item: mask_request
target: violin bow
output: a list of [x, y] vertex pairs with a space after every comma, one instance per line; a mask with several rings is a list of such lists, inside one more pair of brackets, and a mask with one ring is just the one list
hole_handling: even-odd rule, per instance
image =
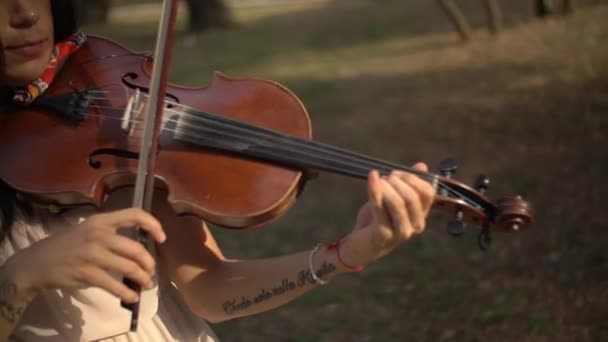
[[[172, 48], [173, 48], [173, 35], [179, 4], [179, 0], [164, 0], [159, 27], [154, 57], [154, 61], [150, 83], [148, 105], [143, 124], [144, 128], [141, 144], [132, 207], [151, 212], [154, 187], [156, 158], [158, 150], [160, 132], [164, 108]], [[138, 327], [140, 302], [132, 303], [121, 302], [121, 305], [132, 312], [130, 331], [136, 332]], [[138, 228], [134, 238], [147, 247], [149, 243], [149, 235], [143, 230]], [[141, 286], [129, 278], [124, 278], [123, 283], [138, 293], [141, 293]]]

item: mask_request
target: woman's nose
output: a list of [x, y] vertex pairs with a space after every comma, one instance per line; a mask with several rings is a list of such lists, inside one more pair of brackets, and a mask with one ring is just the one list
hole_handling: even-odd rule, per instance
[[14, 8], [10, 17], [10, 25], [15, 28], [25, 28], [30, 27], [36, 24], [40, 18], [38, 13], [32, 7], [27, 4], [27, 1], [18, 1]]

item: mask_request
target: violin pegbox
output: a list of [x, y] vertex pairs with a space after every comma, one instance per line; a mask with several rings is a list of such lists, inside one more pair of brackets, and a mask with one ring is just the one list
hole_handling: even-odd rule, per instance
[[526, 227], [533, 222], [533, 211], [531, 205], [520, 196], [504, 197], [494, 203], [485, 196], [490, 184], [490, 178], [483, 174], [478, 176], [472, 187], [456, 181], [452, 178], [458, 168], [458, 164], [454, 158], [446, 158], [440, 162], [439, 167], [438, 187], [435, 205], [452, 215], [447, 224], [447, 232], [454, 236], [461, 236], [470, 224], [481, 228], [478, 238], [478, 245], [483, 250], [487, 249], [491, 241], [491, 229], [498, 229], [502, 231], [518, 231]]

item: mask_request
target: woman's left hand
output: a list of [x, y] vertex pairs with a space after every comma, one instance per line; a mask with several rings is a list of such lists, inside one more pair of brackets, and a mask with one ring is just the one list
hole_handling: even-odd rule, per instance
[[[387, 177], [380, 177], [377, 171], [372, 171], [368, 178], [368, 184], [369, 200], [359, 211], [355, 227], [352, 232], [343, 239], [340, 244], [340, 255], [343, 261], [349, 265], [356, 266], [365, 266], [389, 253], [398, 246], [415, 235], [424, 232], [427, 216], [434, 200], [436, 191], [433, 185], [413, 174], [400, 171], [394, 171]], [[428, 168], [424, 163], [418, 163], [414, 167], [419, 170], [426, 172]]]

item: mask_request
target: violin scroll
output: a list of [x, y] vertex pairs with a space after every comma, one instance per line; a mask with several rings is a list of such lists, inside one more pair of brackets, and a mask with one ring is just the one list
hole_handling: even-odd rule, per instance
[[523, 200], [521, 196], [516, 196], [514, 197], [507, 197], [499, 199], [496, 206], [495, 224], [504, 230], [509, 231], [518, 231], [521, 229], [526, 227], [533, 222], [533, 211], [529, 203]]
[[484, 236], [483, 240], [488, 242], [482, 244], [485, 246], [489, 245], [490, 230], [495, 229], [506, 231], [519, 231], [533, 223], [533, 210], [531, 205], [520, 196], [504, 197], [494, 203], [485, 196], [490, 183], [489, 177], [482, 175], [478, 177], [473, 187], [464, 184], [453, 179], [452, 177], [456, 169], [456, 162], [452, 157], [443, 161], [440, 166], [440, 172], [443, 176], [437, 176], [437, 195], [435, 201], [436, 206], [453, 216], [448, 222], [447, 231], [452, 235], [458, 236], [463, 234], [466, 228], [470, 224], [480, 227]]

